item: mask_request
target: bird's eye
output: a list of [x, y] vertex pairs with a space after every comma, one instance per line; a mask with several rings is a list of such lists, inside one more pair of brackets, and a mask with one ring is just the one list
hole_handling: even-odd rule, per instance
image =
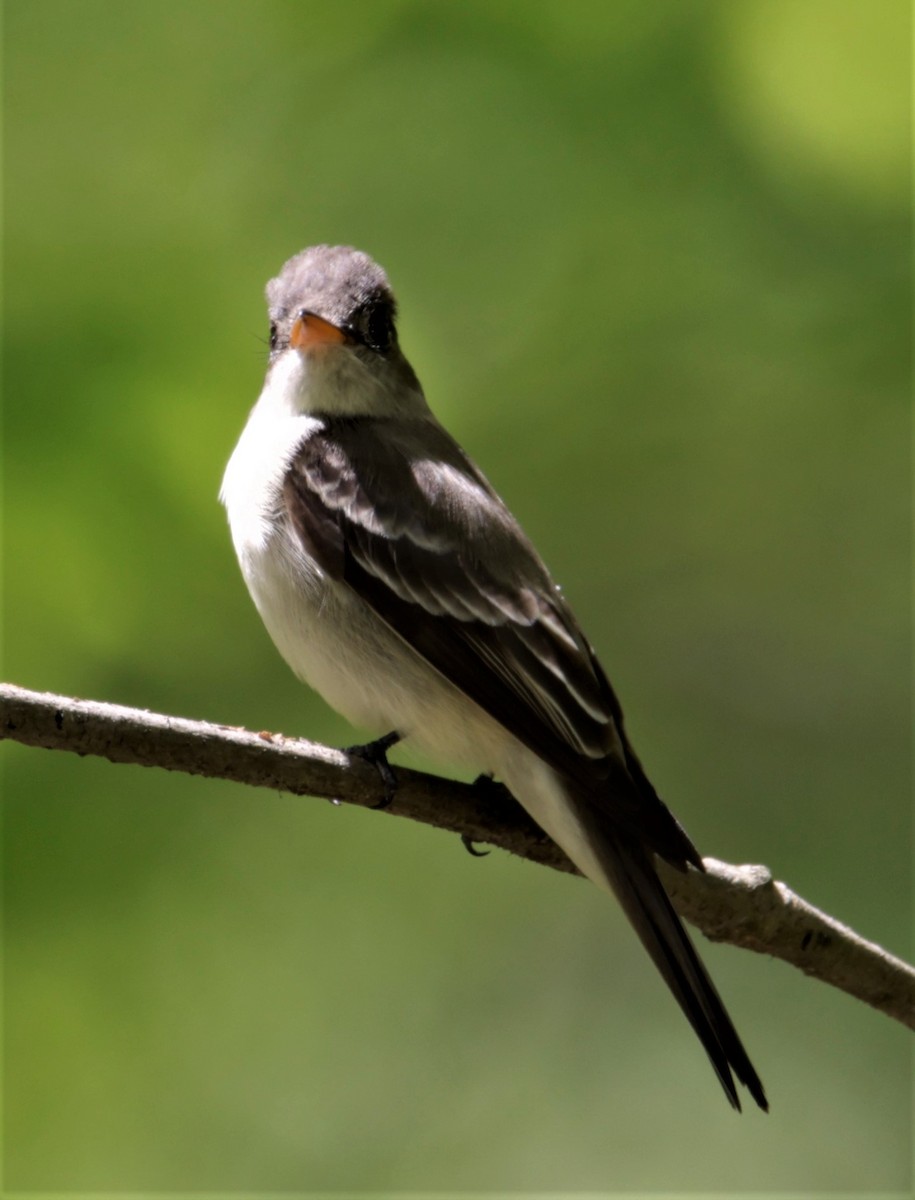
[[393, 323], [387, 307], [375, 304], [365, 306], [357, 315], [354, 324], [356, 331], [367, 346], [379, 353], [383, 353], [390, 349], [394, 336]]
[[278, 337], [276, 324], [272, 322], [270, 325], [269, 338], [270, 351], [274, 351], [277, 346], [277, 339]]
[[385, 313], [376, 310], [370, 314], [367, 326], [367, 339], [371, 345], [375, 346], [378, 350], [383, 351], [388, 349], [392, 340], [392, 326]]

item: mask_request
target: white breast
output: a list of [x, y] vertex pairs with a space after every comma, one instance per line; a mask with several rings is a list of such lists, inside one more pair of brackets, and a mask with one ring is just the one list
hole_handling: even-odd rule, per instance
[[220, 497], [226, 508], [234, 546], [245, 582], [271, 637], [293, 670], [302, 678], [309, 678], [313, 639], [309, 636], [312, 613], [319, 608], [327, 582], [317, 563], [308, 559], [279, 516], [283, 511], [283, 482], [297, 450], [310, 433], [321, 427], [321, 421], [302, 413], [296, 400], [303, 382], [301, 355], [286, 355], [275, 363], [225, 470]]
[[303, 367], [300, 355], [286, 355], [279, 359], [268, 375], [262, 392], [250, 415], [240, 439], [227, 465], [220, 492], [220, 499], [226, 508], [234, 544], [244, 574], [247, 580], [249, 562], [265, 552], [272, 533], [270, 517], [276, 509], [286, 473], [297, 448], [309, 433], [320, 427], [319, 420], [302, 413], [295, 401], [300, 386]]

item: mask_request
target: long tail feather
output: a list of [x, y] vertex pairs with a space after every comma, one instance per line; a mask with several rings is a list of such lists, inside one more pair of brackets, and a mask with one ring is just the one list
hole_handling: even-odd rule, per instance
[[610, 885], [639, 937], [699, 1038], [731, 1104], [739, 1111], [741, 1106], [733, 1075], [746, 1087], [759, 1107], [768, 1112], [768, 1104], [763, 1087], [712, 981], [671, 903], [655, 870], [650, 854], [634, 839], [594, 827], [594, 821], [586, 821], [592, 847]]

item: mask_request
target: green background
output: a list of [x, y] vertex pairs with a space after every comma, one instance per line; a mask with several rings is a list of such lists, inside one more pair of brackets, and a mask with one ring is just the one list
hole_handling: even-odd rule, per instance
[[[318, 241], [355, 243], [385, 264], [401, 301], [401, 338], [436, 410], [519, 515], [569, 596], [617, 687], [648, 772], [707, 855], [763, 863], [813, 902], [904, 957], [912, 953], [908, 724], [909, 12], [904, 0], [560, 0], [122, 3], [9, 0], [5, 5], [5, 676], [18, 684], [346, 744], [355, 734], [295, 681], [271, 646], [242, 585], [216, 495], [223, 467], [258, 391], [265, 366], [263, 284], [292, 252]], [[498, 855], [474, 862], [453, 837], [366, 811], [11, 746], [5, 747], [5, 1182], [8, 1190], [408, 1191], [910, 1192], [912, 1115], [910, 1033], [855, 1001], [766, 958], [715, 945], [702, 950], [767, 1085], [773, 1113], [731, 1114], [701, 1051], [616, 909], [593, 887]]]

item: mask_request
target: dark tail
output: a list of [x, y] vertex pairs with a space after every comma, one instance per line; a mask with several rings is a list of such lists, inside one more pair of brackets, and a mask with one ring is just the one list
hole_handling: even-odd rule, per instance
[[739, 1111], [741, 1106], [732, 1074], [746, 1087], [760, 1108], [769, 1111], [764, 1090], [719, 995], [659, 879], [648, 851], [633, 838], [593, 827], [595, 822], [586, 820], [585, 824], [608, 881], [639, 937], [699, 1038], [732, 1106]]

